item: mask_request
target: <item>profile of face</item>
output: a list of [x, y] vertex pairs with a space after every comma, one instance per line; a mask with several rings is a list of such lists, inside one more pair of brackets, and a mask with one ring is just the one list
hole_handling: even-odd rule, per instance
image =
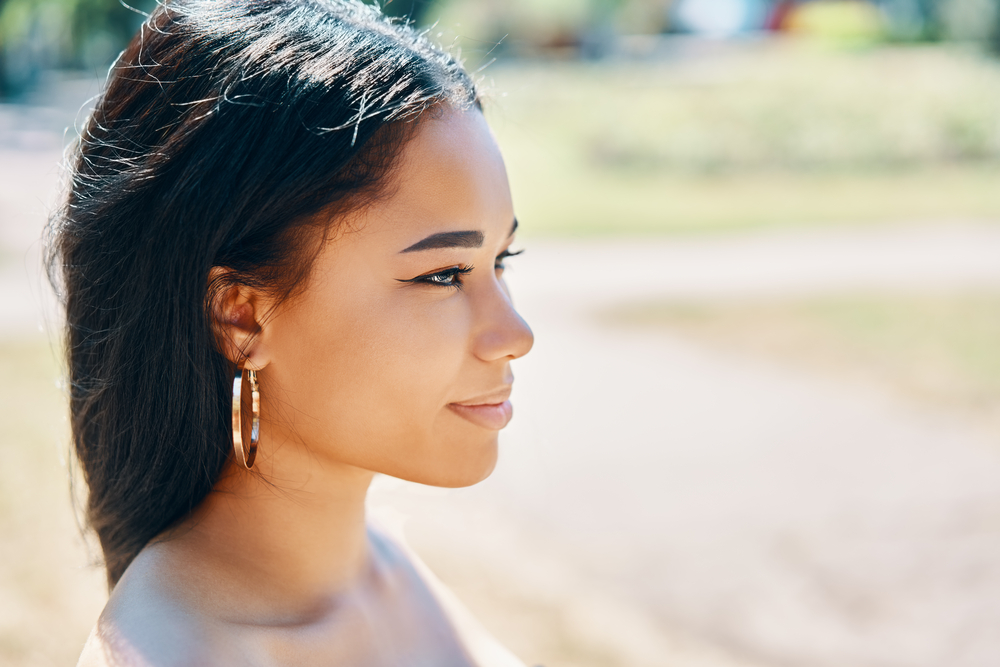
[[257, 368], [262, 397], [259, 461], [266, 475], [269, 456], [305, 454], [315, 466], [351, 466], [426, 484], [452, 487], [473, 484], [489, 475], [496, 463], [498, 431], [510, 420], [511, 361], [529, 352], [534, 337], [515, 310], [502, 276], [516, 226], [504, 162], [480, 111], [449, 111], [421, 119], [391, 175], [387, 194], [340, 223], [336, 234], [324, 244], [301, 291], [268, 313], [265, 299], [250, 295], [240, 307], [252, 309], [260, 325], [248, 349], [248, 367]]

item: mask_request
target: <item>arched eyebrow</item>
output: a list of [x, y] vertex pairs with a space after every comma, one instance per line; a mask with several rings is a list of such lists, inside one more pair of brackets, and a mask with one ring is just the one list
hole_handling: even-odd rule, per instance
[[[469, 231], [462, 231], [444, 232], [433, 234], [402, 250], [399, 254], [433, 249], [450, 248], [481, 248], [484, 241], [484, 233], [475, 229]], [[514, 234], [518, 226], [518, 222], [515, 217], [509, 236]]]
[[484, 240], [484, 234], [480, 231], [453, 231], [433, 234], [401, 251], [403, 253], [442, 248], [480, 248]]

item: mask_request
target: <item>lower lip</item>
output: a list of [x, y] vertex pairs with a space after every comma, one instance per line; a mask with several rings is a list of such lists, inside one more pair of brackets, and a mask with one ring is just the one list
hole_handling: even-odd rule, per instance
[[490, 430], [501, 430], [510, 422], [513, 412], [512, 406], [509, 400], [498, 404], [468, 405], [449, 404], [448, 406], [457, 414], [474, 424]]

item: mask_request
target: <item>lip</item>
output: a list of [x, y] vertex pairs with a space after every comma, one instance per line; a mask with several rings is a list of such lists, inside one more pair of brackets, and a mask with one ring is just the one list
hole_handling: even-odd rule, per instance
[[511, 391], [508, 387], [501, 390], [459, 403], [451, 403], [447, 406], [457, 415], [476, 425], [489, 430], [502, 430], [510, 421], [513, 414], [513, 408], [509, 398]]

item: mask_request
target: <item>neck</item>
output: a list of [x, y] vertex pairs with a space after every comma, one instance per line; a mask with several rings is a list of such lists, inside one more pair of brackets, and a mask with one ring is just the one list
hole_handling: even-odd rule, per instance
[[368, 558], [365, 518], [365, 496], [374, 473], [359, 468], [316, 459], [299, 443], [285, 442], [278, 458], [259, 454], [252, 473], [231, 462], [208, 497], [175, 535], [193, 558], [187, 559], [209, 575], [214, 586], [225, 586], [233, 594], [224, 596], [230, 609], [235, 597], [241, 599], [238, 607], [255, 616], [255, 608], [271, 617], [300, 618], [321, 612], [335, 596], [361, 577]]

